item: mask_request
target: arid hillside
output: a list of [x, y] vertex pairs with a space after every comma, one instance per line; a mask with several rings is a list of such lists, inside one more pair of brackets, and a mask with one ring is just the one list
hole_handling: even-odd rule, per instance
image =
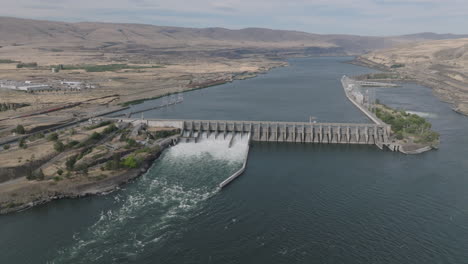
[[391, 47], [403, 42], [464, 37], [459, 35], [425, 33], [405, 36], [385, 37], [375, 37], [344, 35], [321, 35], [295, 31], [276, 30], [259, 28], [249, 28], [237, 30], [233, 30], [222, 28], [206, 28], [202, 29], [174, 27], [167, 27], [139, 24], [124, 24], [91, 22], [71, 23], [22, 19], [6, 17], [0, 17], [0, 46], [4, 46], [0, 51], [0, 56], [6, 51], [28, 51], [32, 49], [40, 50], [44, 53], [51, 52], [57, 53], [63, 50], [79, 50], [122, 51], [137, 53], [143, 49], [163, 53], [167, 52], [172, 53], [190, 50], [223, 50], [236, 49], [237, 53], [249, 52], [248, 49], [258, 51], [262, 49], [276, 50], [276, 52], [299, 51], [305, 54], [315, 55], [328, 54], [358, 54], [372, 50]]
[[415, 78], [422, 83], [434, 88], [435, 92], [447, 101], [453, 103], [455, 110], [468, 114], [468, 38], [463, 39], [457, 39], [430, 41], [411, 44], [389, 49], [372, 52], [361, 57], [360, 60], [366, 63], [377, 66], [383, 66], [387, 68]]

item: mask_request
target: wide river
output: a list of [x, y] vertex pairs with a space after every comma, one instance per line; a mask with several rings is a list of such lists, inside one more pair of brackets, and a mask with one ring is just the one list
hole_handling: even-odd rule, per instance
[[[206, 139], [199, 143], [183, 143], [166, 151], [146, 174], [119, 190], [105, 196], [56, 201], [23, 212], [0, 216], [0, 263], [282, 263], [455, 263], [468, 263], [468, 119], [452, 111], [449, 105], [439, 101], [428, 88], [413, 84], [406, 84], [398, 88], [377, 88], [376, 95], [384, 104], [416, 112], [428, 118], [442, 138], [439, 150], [413, 156], [381, 150], [372, 146], [255, 143], [251, 145], [248, 167], [244, 174], [221, 192], [216, 185], [241, 166], [246, 150], [246, 140], [239, 138], [231, 149], [224, 139]], [[341, 76], [365, 73], [372, 70], [344, 63], [352, 58], [342, 57], [290, 59], [290, 66], [273, 70], [256, 78], [185, 93], [183, 104], [144, 113], [145, 117], [163, 118], [306, 121], [312, 116], [319, 122], [370, 122], [346, 98], [340, 83]], [[160, 99], [139, 105], [135, 109], [160, 104]]]

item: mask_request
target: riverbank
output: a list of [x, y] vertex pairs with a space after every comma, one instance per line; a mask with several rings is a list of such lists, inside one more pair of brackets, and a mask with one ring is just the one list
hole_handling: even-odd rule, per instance
[[[91, 136], [81, 135], [83, 131], [75, 129], [72, 135], [61, 135], [55, 134], [47, 135], [46, 139], [28, 143], [30, 149], [46, 149], [44, 153], [38, 152], [26, 161], [22, 160], [23, 149], [13, 147], [0, 153], [2, 160], [0, 175], [3, 180], [0, 184], [0, 215], [23, 210], [58, 199], [83, 197], [91, 195], [103, 195], [115, 190], [120, 186], [138, 177], [146, 172], [165, 149], [178, 140], [179, 133], [173, 129], [157, 128], [150, 130], [140, 126], [135, 127], [121, 124], [117, 125], [104, 123], [108, 126], [96, 125], [82, 128], [90, 131]], [[13, 164], [13, 159], [16, 161], [17, 156], [19, 165]], [[10, 160], [3, 158], [10, 155]], [[74, 140], [66, 137], [73, 136]], [[67, 140], [67, 145], [62, 144]]]
[[135, 105], [143, 103], [147, 101], [159, 99], [168, 96], [180, 93], [188, 92], [202, 89], [221, 85], [232, 82], [236, 80], [245, 80], [257, 77], [260, 74], [265, 74], [274, 69], [280, 67], [287, 67], [288, 63], [284, 61], [275, 64], [267, 65], [263, 66], [254, 71], [234, 72], [228, 74], [217, 78], [218, 79], [208, 79], [198, 80], [200, 79], [191, 80], [182, 91], [178, 90], [171, 91], [165, 94], [135, 100], [127, 101], [120, 103], [121, 106], [126, 107], [131, 105]]
[[[439, 134], [431, 130], [432, 125], [423, 118], [415, 114], [406, 113], [405, 111], [400, 109], [396, 110], [380, 103], [377, 98], [376, 102], [371, 101], [368, 95], [368, 91], [363, 91], [359, 82], [344, 75], [341, 80], [345, 93], [348, 99], [371, 120], [376, 124], [387, 125], [388, 136], [386, 146], [393, 151], [399, 151], [405, 154], [419, 154], [438, 147], [439, 143]], [[382, 149], [384, 145], [377, 145]], [[374, 84], [378, 86], [379, 82]]]
[[391, 126], [392, 134], [392, 144], [397, 145], [399, 151], [405, 154], [420, 154], [433, 149], [437, 149], [440, 142], [439, 140], [440, 136], [437, 132], [431, 130], [432, 125], [423, 118], [415, 114], [408, 113], [403, 110], [396, 110], [385, 105], [381, 104], [375, 104], [373, 111], [378, 118], [387, 124]]
[[434, 78], [434, 74], [424, 72], [423, 70], [414, 69], [407, 65], [401, 65], [401, 67], [392, 68], [385, 64], [376, 62], [363, 57], [364, 56], [360, 56], [348, 63], [390, 73], [396, 73], [401, 77], [393, 80], [387, 80], [385, 81], [408, 82], [413, 82], [432, 89], [435, 94], [441, 101], [452, 104], [452, 110], [463, 115], [468, 116], [468, 105], [464, 102], [465, 100], [461, 97], [467, 97], [462, 90], [454, 84], [461, 85], [460, 80], [448, 80], [448, 76], [441, 76], [442, 79]]

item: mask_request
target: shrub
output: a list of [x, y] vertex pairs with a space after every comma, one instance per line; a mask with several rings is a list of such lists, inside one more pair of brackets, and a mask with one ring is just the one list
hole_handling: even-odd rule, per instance
[[180, 130], [178, 129], [174, 130], [164, 130], [155, 132], [155, 135], [156, 139], [160, 138], [164, 138], [172, 136], [180, 133]]
[[102, 133], [105, 134], [109, 134], [119, 129], [114, 125], [116, 124], [110, 124], [109, 126], [104, 129]]
[[68, 158], [67, 159], [65, 164], [68, 171], [70, 171], [74, 169], [74, 166], [77, 160], [77, 155], [73, 155], [75, 156], [72, 156]]
[[88, 170], [89, 166], [87, 163], [81, 163], [83, 164], [79, 164], [78, 166], [75, 166], [75, 171], [78, 171], [86, 175], [88, 174]]
[[54, 147], [55, 151], [60, 152], [64, 151], [65, 149], [65, 148], [64, 144], [60, 141], [56, 141], [54, 144]]
[[390, 67], [393, 68], [400, 68], [405, 67], [405, 64], [404, 64], [398, 63], [400, 64], [394, 64]]
[[134, 152], [135, 154], [144, 153], [151, 152], [151, 148], [149, 147], [145, 147], [143, 148], [138, 150]]
[[17, 68], [34, 68], [38, 66], [36, 62], [31, 62], [33, 63], [19, 63], [17, 64]]
[[120, 169], [121, 165], [120, 156], [121, 155], [117, 153], [113, 155], [113, 159], [106, 162], [105, 166], [103, 167], [107, 170], [116, 170]]
[[57, 171], [57, 174], [61, 176], [63, 173], [63, 171], [60, 167]]
[[127, 139], [127, 144], [126, 148], [129, 148], [134, 147], [138, 145], [136, 141], [133, 139]]
[[400, 131], [399, 130], [396, 134], [396, 139], [401, 140], [404, 138], [403, 133]]
[[87, 147], [87, 148], [81, 151], [77, 158], [77, 160], [81, 160], [83, 157], [92, 152], [93, 148], [91, 147]]
[[72, 140], [74, 141], [69, 141], [71, 142], [67, 143], [66, 148], [72, 148], [77, 145], [81, 143], [80, 142], [76, 140]]
[[78, 148], [90, 145], [95, 143], [102, 138], [102, 135], [100, 133], [94, 132], [93, 134], [88, 137], [85, 141], [80, 143], [77, 145], [75, 146]]
[[6, 150], [10, 149], [10, 145], [9, 144], [5, 144], [4, 146], [3, 144], [3, 149]]
[[19, 147], [25, 149], [27, 148], [27, 145], [24, 138], [21, 138], [19, 142]]
[[18, 61], [16, 61], [9, 59], [0, 59], [0, 63], [6, 64], [9, 63], [18, 63]]
[[29, 137], [28, 136], [28, 140], [31, 142], [39, 139], [44, 138], [44, 134], [42, 133], [38, 133], [33, 135]]
[[102, 138], [102, 135], [101, 134], [97, 132], [93, 132], [93, 134], [89, 137], [89, 141], [90, 140], [96, 141]]
[[55, 133], [52, 133], [47, 136], [47, 140], [52, 141], [56, 141], [58, 138], [58, 134], [54, 132]]
[[122, 161], [122, 165], [125, 167], [130, 168], [137, 168], [139, 164], [137, 163], [139, 163], [135, 157], [136, 156], [131, 155], [129, 156], [128, 156]]
[[45, 176], [44, 175], [42, 169], [39, 169], [34, 171], [31, 169], [30, 169], [27, 174], [27, 177], [25, 177], [29, 180], [43, 180]]
[[103, 121], [97, 124], [86, 127], [84, 128], [87, 130], [91, 130], [101, 127], [109, 125], [113, 122], [110, 121]]
[[21, 134], [25, 134], [26, 132], [24, 126], [20, 125], [17, 125], [17, 127], [11, 131], [14, 133]]

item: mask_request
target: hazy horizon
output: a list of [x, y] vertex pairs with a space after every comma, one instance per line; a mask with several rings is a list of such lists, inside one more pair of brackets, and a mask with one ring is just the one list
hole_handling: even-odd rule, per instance
[[223, 0], [219, 1], [201, 0], [187, 3], [181, 0], [163, 1], [133, 0], [105, 0], [97, 2], [86, 0], [78, 2], [70, 1], [46, 0], [39, 3], [32, 0], [20, 0], [15, 2], [2, 3], [0, 16], [68, 22], [102, 22], [148, 24], [154, 25], [199, 28], [221, 27], [230, 29], [255, 28], [263, 28], [301, 31], [320, 34], [342, 34], [376, 36], [387, 36], [411, 34], [425, 32], [463, 34], [468, 33], [465, 27], [468, 15], [468, 2], [457, 0], [411, 0], [407, 1], [395, 0], [359, 0], [355, 1], [337, 0], [316, 0], [312, 1], [300, 0], [293, 0], [286, 3], [276, 0], [253, 0], [249, 1], [235, 0]]

